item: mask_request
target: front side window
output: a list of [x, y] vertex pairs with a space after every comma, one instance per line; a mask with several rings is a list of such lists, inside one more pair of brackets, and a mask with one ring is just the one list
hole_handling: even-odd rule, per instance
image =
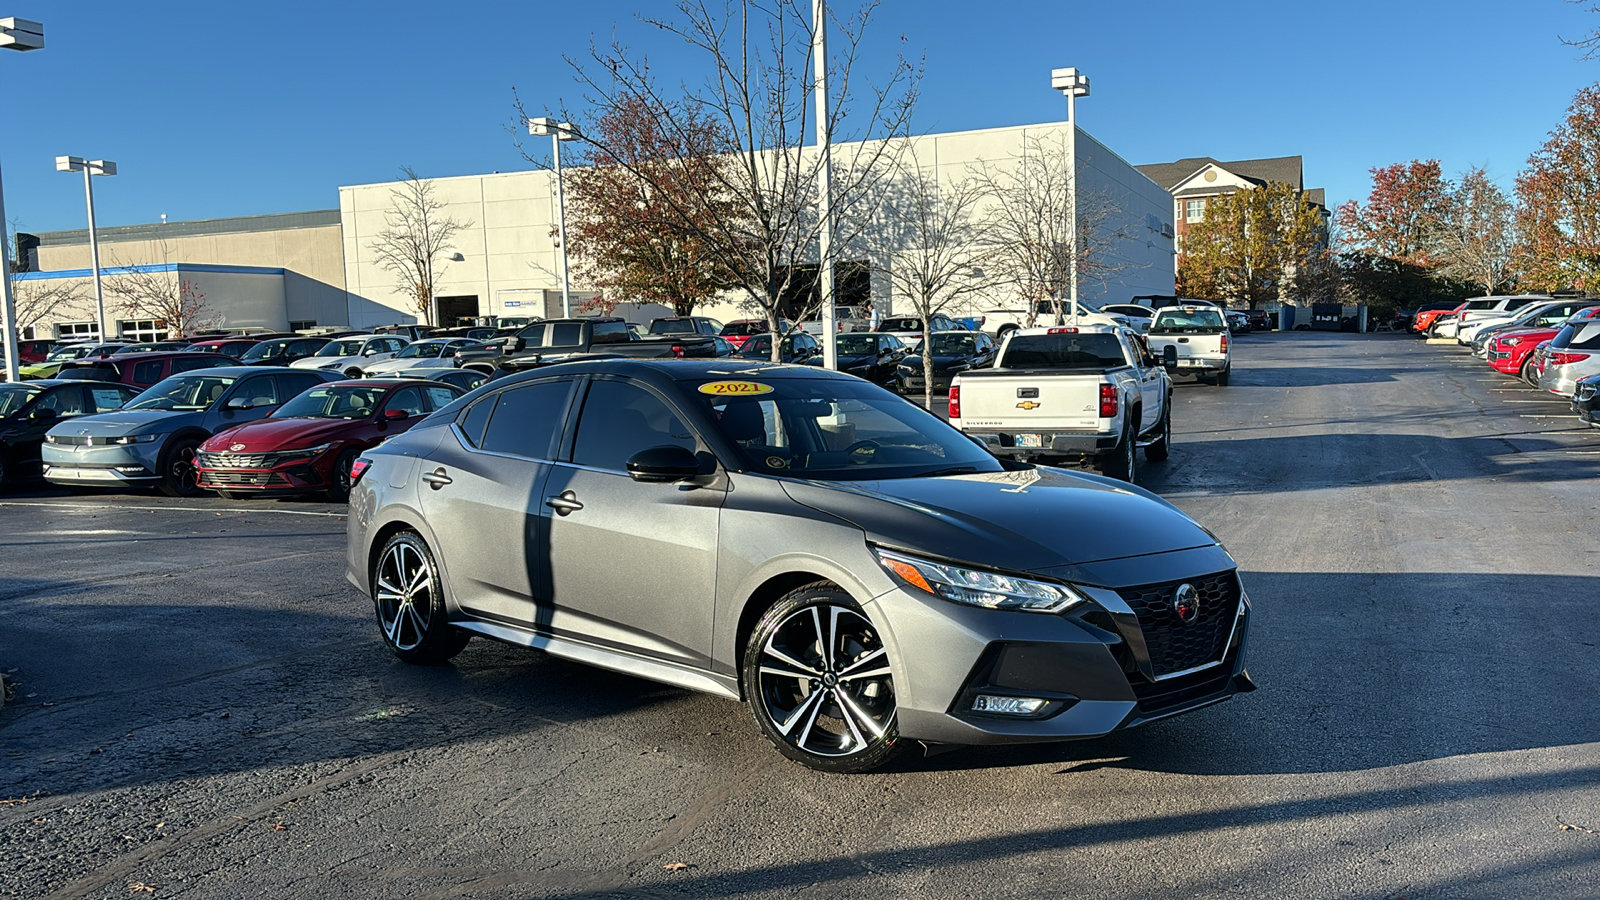
[[395, 392], [391, 397], [385, 410], [404, 410], [409, 417], [419, 417], [425, 414], [426, 410], [422, 392], [420, 387], [406, 387]]
[[255, 362], [276, 359], [283, 357], [287, 354], [290, 344], [300, 342], [282, 341], [266, 341], [255, 345], [246, 351], [240, 358], [241, 362]]
[[320, 386], [304, 392], [287, 402], [272, 414], [273, 419], [310, 418], [365, 419], [373, 413], [381, 402], [385, 389], [351, 385], [336, 386]]
[[130, 398], [135, 395], [133, 391], [111, 387], [91, 387], [89, 391], [91, 402], [96, 413], [109, 412], [120, 408]]
[[318, 357], [343, 357], [360, 355], [363, 345], [363, 340], [356, 339], [354, 340], [341, 340], [331, 341], [312, 355]]
[[578, 424], [572, 459], [575, 464], [624, 473], [627, 460], [642, 450], [664, 445], [678, 445], [693, 451], [698, 447], [694, 434], [663, 400], [653, 393], [637, 385], [622, 381], [598, 380], [589, 389]]
[[77, 386], [70, 386], [47, 393], [38, 403], [36, 408], [42, 410], [54, 410], [62, 417], [84, 414], [84, 410], [81, 389]]
[[158, 360], [139, 362], [134, 368], [133, 381], [140, 384], [151, 384], [160, 380], [163, 372], [163, 363]]
[[435, 358], [439, 357], [445, 348], [445, 344], [426, 342], [419, 342], [410, 345], [400, 350], [396, 355], [395, 359], [408, 359]]
[[9, 416], [21, 410], [32, 398], [40, 393], [40, 389], [22, 385], [0, 384], [0, 417]]
[[244, 398], [252, 408], [275, 406], [280, 402], [276, 381], [270, 376], [263, 377], [259, 376], [250, 379], [239, 387], [234, 393], [234, 398]]

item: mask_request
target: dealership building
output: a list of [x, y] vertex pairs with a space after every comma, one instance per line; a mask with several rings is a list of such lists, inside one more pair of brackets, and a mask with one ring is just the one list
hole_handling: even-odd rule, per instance
[[[101, 228], [96, 230], [108, 279], [117, 277], [118, 267], [151, 267], [196, 284], [226, 327], [259, 326], [280, 330], [335, 325], [359, 328], [416, 322], [421, 318], [393, 274], [380, 266], [374, 244], [395, 201], [396, 182], [339, 187], [337, 209], [238, 218]], [[555, 234], [558, 215], [554, 173], [542, 170], [430, 178], [442, 215], [464, 225], [436, 270], [436, 322], [491, 315], [561, 315], [560, 248]], [[1075, 134], [1078, 194], [1103, 204], [1101, 227], [1118, 234], [1102, 277], [1080, 283], [1080, 297], [1089, 302], [1115, 302], [1139, 295], [1172, 294], [1174, 281], [1173, 197], [1166, 190], [1081, 129]], [[1072, 125], [1051, 123], [903, 138], [922, 171], [948, 184], [986, 167], [991, 173], [1046, 145], [1064, 143]], [[74, 284], [76, 298], [35, 321], [21, 323], [37, 337], [93, 335], [94, 320], [87, 233], [80, 230], [37, 234], [37, 243], [19, 238], [26, 269], [17, 284]], [[840, 254], [861, 276], [850, 280], [851, 301], [869, 301], [886, 315], [904, 311], [882, 270], [894, 263], [892, 247], [875, 259], [870, 251], [845, 249]], [[119, 335], [153, 335], [165, 324], [124, 317], [108, 293], [106, 315]], [[974, 296], [955, 314], [1020, 304], [997, 289], [988, 296]], [[748, 316], [732, 298], [703, 307], [704, 314], [725, 320]], [[618, 313], [644, 321], [664, 310], [625, 307]], [[573, 304], [595, 296], [587, 285], [573, 281]], [[841, 144], [836, 153], [858, 153], [862, 148]]]

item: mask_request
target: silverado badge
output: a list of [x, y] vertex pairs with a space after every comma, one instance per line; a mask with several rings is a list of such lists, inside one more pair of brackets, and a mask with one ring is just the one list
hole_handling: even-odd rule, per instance
[[1027, 400], [1016, 404], [1017, 408], [1025, 410], [1032, 410], [1040, 407], [1042, 404], [1031, 400]]

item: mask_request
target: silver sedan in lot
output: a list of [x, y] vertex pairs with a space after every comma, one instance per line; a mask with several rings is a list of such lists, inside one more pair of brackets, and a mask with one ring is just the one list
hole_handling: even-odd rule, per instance
[[1572, 399], [1578, 381], [1590, 375], [1600, 374], [1600, 320], [1590, 319], [1569, 323], [1551, 340], [1538, 381], [1538, 388]]
[[380, 632], [393, 654], [413, 663], [443, 663], [478, 635], [654, 680], [747, 702], [761, 730], [782, 754], [819, 770], [854, 773], [882, 766], [911, 743], [993, 744], [1093, 737], [1205, 706], [1254, 688], [1244, 666], [1250, 607], [1233, 561], [1210, 533], [1170, 504], [1132, 485], [1086, 474], [1000, 461], [932, 414], [860, 379], [810, 367], [741, 362], [598, 359], [547, 367], [492, 382], [362, 456], [355, 466], [348, 530], [347, 578], [373, 599]]

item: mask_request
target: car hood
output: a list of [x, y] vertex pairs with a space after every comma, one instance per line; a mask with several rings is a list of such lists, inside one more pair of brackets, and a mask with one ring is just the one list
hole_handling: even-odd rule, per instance
[[367, 365], [362, 367], [364, 373], [371, 375], [404, 371], [413, 368], [453, 368], [453, 351], [451, 357], [413, 358], [392, 358]]
[[205, 415], [204, 411], [125, 410], [93, 415], [74, 417], [51, 428], [49, 433], [59, 435], [118, 436], [169, 432], [186, 426], [197, 425]]
[[244, 448], [237, 452], [262, 452], [299, 449], [316, 446], [347, 437], [357, 429], [370, 424], [368, 420], [313, 418], [269, 418], [241, 425], [218, 434], [206, 442], [202, 448], [209, 452], [228, 450], [234, 444], [245, 444]]
[[839, 355], [837, 358], [837, 366], [842, 369], [846, 368], [865, 367], [877, 364], [878, 360], [878, 355], [874, 353], [866, 355]]
[[358, 356], [330, 357], [313, 356], [300, 359], [288, 364], [294, 368], [307, 368], [311, 369], [341, 367], [365, 358]]
[[1218, 545], [1214, 537], [1186, 514], [1153, 494], [1124, 482], [1039, 466], [1031, 470], [963, 476], [844, 482], [783, 481], [784, 489], [794, 501], [844, 520], [864, 530], [869, 541], [915, 553], [1013, 571], [1034, 571]]

